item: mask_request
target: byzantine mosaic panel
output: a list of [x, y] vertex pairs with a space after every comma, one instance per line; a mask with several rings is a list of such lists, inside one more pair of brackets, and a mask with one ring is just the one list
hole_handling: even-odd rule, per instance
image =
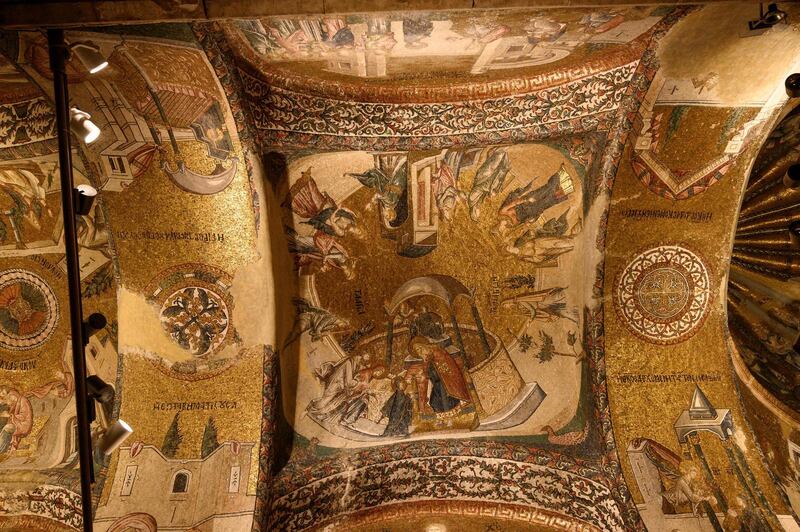
[[[567, 273], [580, 252], [596, 257], [590, 221], [603, 209], [583, 200], [586, 170], [547, 145], [516, 145], [467, 150], [445, 150], [433, 156], [415, 152], [324, 154], [290, 160], [284, 227], [299, 276], [295, 326], [284, 341], [284, 350], [299, 348], [296, 392], [294, 426], [305, 438], [317, 437], [323, 445], [334, 446], [443, 431], [498, 430], [508, 434], [530, 434], [527, 424], [565, 424], [569, 418], [550, 419], [576, 410], [581, 380], [582, 346], [580, 280]], [[566, 378], [553, 390], [543, 389], [556, 374]], [[523, 169], [530, 160], [537, 160], [540, 170], [530, 175]], [[425, 387], [432, 371], [439, 375], [432, 391]], [[362, 398], [347, 391], [358, 383], [365, 389]], [[539, 408], [538, 422], [528, 420]], [[548, 401], [547, 396], [556, 392], [560, 399]], [[547, 414], [547, 402], [558, 408]]]
[[[634, 121], [634, 132], [615, 177], [606, 246], [606, 275], [617, 282], [605, 284], [606, 298], [618, 311], [606, 314], [606, 364], [614, 430], [627, 483], [648, 529], [663, 530], [699, 518], [712, 527], [791, 527], [789, 500], [762, 460], [761, 448], [750, 443], [751, 427], [760, 422], [772, 427], [776, 423], [753, 406], [749, 391], [738, 395], [731, 365], [723, 283], [727, 280], [735, 215], [751, 162], [786, 100], [778, 81], [758, 95], [742, 93], [736, 99], [726, 92], [732, 77], [723, 70], [683, 68], [680, 79], [669, 54], [662, 54], [662, 70], [656, 75]], [[675, 267], [664, 253], [685, 258], [684, 270]], [[651, 405], [663, 405], [655, 417]]]
[[[795, 66], [796, 32], [789, 24], [746, 39], [740, 36], [753, 5], [437, 12], [309, 16], [68, 31], [69, 39], [91, 41], [109, 58], [109, 70], [93, 78], [76, 57], [69, 62], [71, 96], [104, 130], [102, 141], [75, 150], [76, 179], [101, 188], [101, 201], [80, 224], [85, 309], [115, 317], [89, 346], [93, 371], [117, 386], [115, 411], [137, 432], [98, 472], [96, 527], [100, 530], [221, 527], [237, 530], [370, 529], [437, 525], [482, 529], [778, 529], [791, 519], [798, 436], [764, 374], [791, 391], [794, 385], [753, 362], [787, 349], [762, 326], [749, 335], [763, 344], [749, 351], [727, 344], [724, 290], [736, 207], [758, 147], [765, 139], [774, 156], [755, 165], [764, 174], [791, 150], [794, 114], [767, 136], [783, 105], [779, 84]], [[8, 40], [0, 73], [0, 468], [14, 489], [3, 488], [0, 527], [78, 528], [67, 352], [58, 185], [46, 44], [40, 34], [22, 32]], [[782, 284], [793, 274], [774, 254], [775, 240], [736, 236], [729, 302], [756, 301], [774, 323], [789, 314], [753, 298], [753, 278], [775, 270]], [[761, 186], [745, 193], [744, 217], [765, 207]], [[743, 75], [739, 56], [764, 57]], [[738, 395], [730, 360], [746, 390]]]

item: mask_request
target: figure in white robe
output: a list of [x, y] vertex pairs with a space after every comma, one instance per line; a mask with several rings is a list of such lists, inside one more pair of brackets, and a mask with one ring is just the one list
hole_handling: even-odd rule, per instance
[[480, 217], [480, 209], [483, 202], [489, 197], [498, 194], [503, 188], [506, 177], [510, 170], [510, 165], [508, 156], [505, 149], [493, 148], [484, 162], [479, 168], [475, 175], [472, 187], [468, 196], [468, 203], [470, 211], [470, 218], [474, 221], [478, 221]]
[[342, 415], [346, 408], [348, 398], [353, 390], [359, 384], [355, 377], [357, 370], [357, 364], [356, 357], [348, 357], [336, 364], [329, 362], [323, 363], [321, 367], [316, 370], [316, 375], [323, 386], [324, 390], [321, 396], [310, 401], [307, 410], [308, 414], [319, 420], [326, 420], [337, 415]]

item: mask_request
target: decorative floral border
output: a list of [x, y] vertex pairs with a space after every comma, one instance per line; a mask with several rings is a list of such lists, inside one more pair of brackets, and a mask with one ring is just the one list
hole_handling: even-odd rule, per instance
[[47, 485], [42, 485], [29, 490], [16, 490], [9, 492], [0, 492], [3, 503], [0, 507], [0, 517], [12, 515], [36, 515], [55, 520], [76, 529], [81, 529], [83, 523], [80, 494], [62, 487]]
[[279, 357], [271, 345], [264, 348], [263, 369], [261, 433], [258, 460], [258, 474], [252, 532], [261, 532], [268, 515], [272, 499], [272, 472], [274, 467], [277, 419], [283, 414], [279, 411], [280, 406], [279, 395]]
[[537, 509], [555, 511], [605, 530], [618, 530], [626, 528], [618, 503], [607, 486], [564, 470], [492, 456], [419, 456], [361, 464], [349, 463], [347, 469], [340, 473], [309, 482], [301, 489], [274, 496], [268, 529], [301, 530], [318, 525], [340, 515], [401, 501], [476, 501], [522, 505]]
[[529, 93], [477, 101], [416, 104], [405, 104], [361, 102], [348, 103], [331, 97], [312, 96], [269, 85], [259, 76], [239, 67], [245, 97], [250, 101], [252, 123], [262, 146], [299, 146], [329, 150], [385, 150], [427, 149], [457, 145], [497, 144], [537, 140], [598, 130], [607, 130], [613, 113], [617, 110], [639, 62], [634, 61], [581, 79]]

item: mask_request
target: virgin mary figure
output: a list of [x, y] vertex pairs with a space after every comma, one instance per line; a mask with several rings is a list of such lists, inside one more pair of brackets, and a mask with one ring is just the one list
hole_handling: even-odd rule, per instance
[[[463, 362], [425, 337], [415, 337], [411, 343], [411, 350], [422, 362], [414, 372], [411, 367], [409, 373], [414, 373], [418, 384], [418, 394], [421, 411], [430, 410], [436, 413], [443, 413], [458, 407], [465, 406], [472, 402], [464, 372]], [[430, 388], [428, 397], [428, 381]]]

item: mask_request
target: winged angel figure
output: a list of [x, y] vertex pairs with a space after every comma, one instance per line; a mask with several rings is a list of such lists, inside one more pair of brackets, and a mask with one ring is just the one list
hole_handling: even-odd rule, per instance
[[325, 272], [333, 268], [341, 269], [347, 279], [353, 279], [355, 262], [339, 239], [351, 233], [356, 233], [356, 215], [350, 210], [338, 206], [331, 196], [319, 190], [309, 167], [291, 187], [288, 202], [296, 215], [307, 220], [300, 223], [313, 227], [313, 233], [309, 236], [302, 235], [289, 226], [285, 228], [288, 238], [290, 251], [295, 254], [295, 261], [298, 269], [313, 268], [320, 272]]

